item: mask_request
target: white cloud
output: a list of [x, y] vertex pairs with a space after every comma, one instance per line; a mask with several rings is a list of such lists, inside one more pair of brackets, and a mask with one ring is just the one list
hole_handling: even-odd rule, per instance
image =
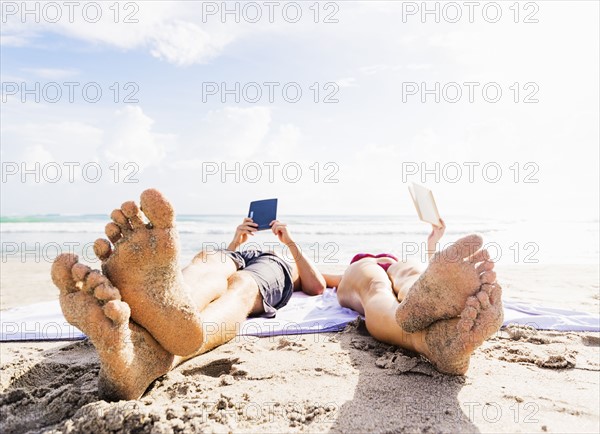
[[22, 71], [30, 73], [34, 75], [45, 79], [56, 80], [64, 79], [78, 75], [80, 71], [73, 69], [47, 68], [23, 68]]
[[231, 41], [231, 37], [226, 38], [213, 36], [208, 33], [195, 24], [189, 22], [175, 21], [160, 26], [153, 38], [153, 47], [150, 54], [158, 58], [180, 66], [185, 66], [197, 63], [204, 63], [218, 54], [227, 43]]
[[453, 31], [443, 33], [435, 33], [428, 37], [428, 41], [431, 46], [458, 50], [462, 50], [466, 47], [473, 43], [473, 40], [477, 40], [482, 37], [475, 32]]
[[279, 126], [279, 127], [273, 138], [268, 143], [266, 155], [270, 158], [280, 160], [291, 159], [293, 155], [298, 155], [294, 152], [296, 151], [300, 141], [301, 135], [300, 129], [296, 126], [292, 124], [284, 124]]
[[299, 127], [289, 123], [273, 126], [270, 109], [262, 107], [255, 108], [227, 108], [210, 112], [202, 122], [197, 135], [199, 142], [193, 149], [185, 148], [192, 152], [188, 158], [183, 159], [178, 155], [179, 159], [170, 163], [169, 168], [176, 170], [201, 170], [206, 163], [225, 162], [231, 166], [238, 162], [251, 159], [255, 162], [262, 161], [286, 161], [298, 158], [297, 149], [302, 136]]
[[3, 126], [3, 135], [6, 134], [6, 142], [11, 144], [13, 150], [25, 149], [39, 147], [46, 149], [51, 153], [53, 157], [61, 161], [75, 161], [88, 156], [94, 155], [102, 140], [102, 130], [94, 126], [79, 121], [61, 121], [57, 122], [31, 122], [19, 123]]
[[165, 157], [167, 144], [175, 138], [170, 135], [159, 134], [152, 131], [154, 121], [141, 110], [140, 106], [129, 106], [122, 110], [118, 110], [115, 114], [117, 118], [114, 126], [111, 130], [106, 142], [105, 156], [110, 160], [125, 163], [131, 162], [137, 164], [140, 170], [161, 163]]
[[352, 77], [345, 77], [337, 80], [336, 81], [336, 82], [340, 88], [356, 87], [357, 86], [356, 82], [356, 78]]
[[30, 41], [26, 36], [22, 35], [0, 35], [0, 46], [11, 47], [21, 47], [26, 45]]
[[[33, 14], [25, 21], [19, 13], [7, 17], [7, 22], [3, 23], [0, 43], [5, 46], [43, 45], [43, 40], [37, 37], [46, 33], [54, 33], [96, 44], [104, 44], [124, 50], [147, 49], [152, 56], [180, 66], [205, 62], [215, 56], [240, 33], [244, 30], [244, 26], [230, 27], [219, 27], [199, 23], [197, 11], [193, 2], [147, 2], [135, 3], [137, 10], [121, 5], [117, 23], [115, 20], [115, 9], [111, 2], [101, 3], [102, 17], [98, 22], [91, 22], [83, 18], [81, 6], [75, 9], [73, 22], [68, 21], [69, 14], [67, 8], [63, 12], [62, 17], [57, 23], [49, 23], [40, 18], [36, 24]], [[136, 22], [126, 22], [126, 18], [137, 20]]]
[[364, 66], [359, 68], [359, 72], [366, 75], [374, 75], [382, 72], [393, 71], [397, 71], [403, 69], [403, 66], [398, 64], [376, 64], [372, 65]]
[[431, 69], [432, 65], [430, 64], [411, 64], [413, 63], [409, 64], [405, 67], [409, 70], [426, 70]]
[[56, 160], [53, 156], [44, 146], [40, 145], [34, 145], [26, 148], [23, 154], [23, 161], [26, 163], [27, 167], [33, 167], [37, 162], [41, 165], [48, 163], [54, 162]]
[[219, 110], [210, 111], [202, 123], [200, 134], [202, 145], [213, 149], [220, 154], [239, 159], [248, 158], [254, 155], [259, 151], [269, 130], [271, 119], [271, 112], [269, 108], [263, 107], [240, 108], [236, 107], [229, 107]]
[[[40, 122], [35, 118], [27, 122], [14, 122], [3, 128], [2, 134], [3, 140], [3, 161], [12, 162], [20, 165], [24, 164], [28, 170], [32, 170], [44, 179], [57, 177], [63, 183], [67, 183], [71, 172], [74, 179], [79, 180], [81, 175], [80, 167], [88, 163], [98, 162], [97, 151], [102, 142], [103, 133], [101, 129], [83, 122], [73, 121]], [[79, 167], [69, 169], [67, 163], [77, 163]]]

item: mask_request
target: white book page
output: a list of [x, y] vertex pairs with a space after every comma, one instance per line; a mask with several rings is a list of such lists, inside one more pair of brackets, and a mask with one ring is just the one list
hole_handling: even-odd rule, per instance
[[440, 217], [432, 192], [425, 187], [414, 183], [408, 187], [420, 220], [439, 226], [441, 226]]

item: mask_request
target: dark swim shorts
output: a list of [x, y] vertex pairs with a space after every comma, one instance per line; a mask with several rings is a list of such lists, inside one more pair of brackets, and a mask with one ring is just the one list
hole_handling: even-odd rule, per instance
[[264, 316], [270, 318], [275, 317], [276, 310], [280, 309], [286, 305], [294, 292], [291, 266], [281, 258], [273, 253], [256, 250], [237, 251], [223, 250], [236, 263], [237, 269], [247, 272], [253, 277], [257, 284], [263, 299]]

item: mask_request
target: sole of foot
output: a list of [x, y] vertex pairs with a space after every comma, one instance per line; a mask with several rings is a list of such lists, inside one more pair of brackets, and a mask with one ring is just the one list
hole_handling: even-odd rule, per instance
[[482, 289], [474, 296], [469, 297], [459, 319], [443, 320], [433, 323], [425, 332], [425, 340], [426, 346], [425, 355], [440, 372], [453, 375], [463, 375], [467, 372], [471, 355], [475, 349], [481, 345], [484, 341], [499, 330], [503, 322], [503, 308], [501, 298], [501, 287], [495, 283], [482, 285]]
[[57, 257], [52, 266], [52, 280], [60, 291], [60, 304], [66, 320], [86, 334], [97, 350], [101, 364], [98, 388], [100, 398], [111, 401], [137, 399], [143, 394], [152, 381], [169, 371], [174, 361], [174, 356], [161, 347], [147, 331], [130, 321], [130, 309], [127, 303], [121, 300], [121, 294], [102, 273], [79, 263], [77, 256], [70, 254], [62, 254]]
[[[190, 297], [178, 263], [179, 249], [179, 241], [177, 232], [174, 226], [175, 214], [172, 206], [158, 190], [150, 189], [143, 192], [140, 199], [141, 209], [132, 201], [123, 203], [120, 209], [115, 209], [111, 215], [112, 222], [107, 224], [105, 231], [110, 241], [103, 239], [96, 240], [94, 247], [95, 253], [102, 262], [102, 271], [120, 291], [123, 299], [130, 306], [132, 319], [144, 328], [169, 352], [177, 355], [184, 356], [194, 353], [200, 348], [203, 342], [202, 322], [194, 304]], [[144, 216], [148, 219], [148, 224], [144, 220]]]
[[482, 249], [483, 239], [478, 235], [470, 235], [460, 239], [449, 247], [435, 254], [427, 268], [419, 278], [412, 286], [396, 311], [396, 319], [399, 325], [406, 331], [412, 333], [424, 329], [436, 321], [443, 319], [451, 319], [457, 317], [461, 312], [465, 305], [467, 298], [477, 293], [483, 284], [495, 282], [496, 278], [493, 262], [489, 261], [489, 255], [486, 249]]

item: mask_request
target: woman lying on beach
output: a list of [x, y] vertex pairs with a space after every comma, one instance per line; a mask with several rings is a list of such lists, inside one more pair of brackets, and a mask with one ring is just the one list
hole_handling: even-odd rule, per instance
[[[292, 290], [301, 290], [309, 294], [319, 294], [325, 288], [325, 279], [303, 255], [284, 224], [273, 221], [272, 232], [288, 247], [294, 259], [293, 264], [286, 264], [267, 253], [253, 254], [247, 257], [234, 252], [255, 230], [252, 223], [245, 220], [238, 228], [228, 251], [200, 252], [183, 271], [178, 266], [179, 244], [172, 207], [160, 192], [151, 189], [142, 192], [139, 209], [131, 200], [114, 211], [105, 232], [111, 242], [100, 238], [94, 245], [95, 253], [102, 262], [102, 273], [79, 263], [76, 254], [58, 255], [52, 266], [52, 279], [60, 291], [60, 303], [65, 319], [87, 335], [97, 350], [101, 366], [98, 389], [100, 397], [111, 400], [140, 398], [153, 381], [185, 361], [204, 353], [234, 338], [242, 323], [249, 314], [272, 314], [286, 303]], [[338, 295], [341, 304], [365, 314], [368, 331], [376, 338], [423, 354], [443, 373], [464, 374], [472, 351], [500, 327], [502, 315], [499, 287], [493, 283], [495, 279], [480, 237], [471, 235], [435, 254], [424, 273], [395, 261], [383, 272], [382, 258], [364, 258], [351, 265], [339, 282]]]
[[472, 235], [462, 238], [448, 248], [436, 253], [436, 246], [445, 231], [445, 223], [441, 220], [441, 226], [433, 226], [427, 241], [428, 266], [425, 271], [421, 263], [399, 261], [394, 255], [384, 253], [376, 255], [360, 253], [354, 256], [343, 275], [324, 275], [328, 287], [336, 287], [339, 304], [365, 315], [366, 327], [371, 335], [378, 340], [420, 353], [429, 359], [440, 372], [463, 375], [467, 371], [471, 353], [501, 327], [503, 316], [500, 287], [496, 282], [494, 263], [490, 261], [488, 251], [481, 248], [483, 243], [480, 236]]

